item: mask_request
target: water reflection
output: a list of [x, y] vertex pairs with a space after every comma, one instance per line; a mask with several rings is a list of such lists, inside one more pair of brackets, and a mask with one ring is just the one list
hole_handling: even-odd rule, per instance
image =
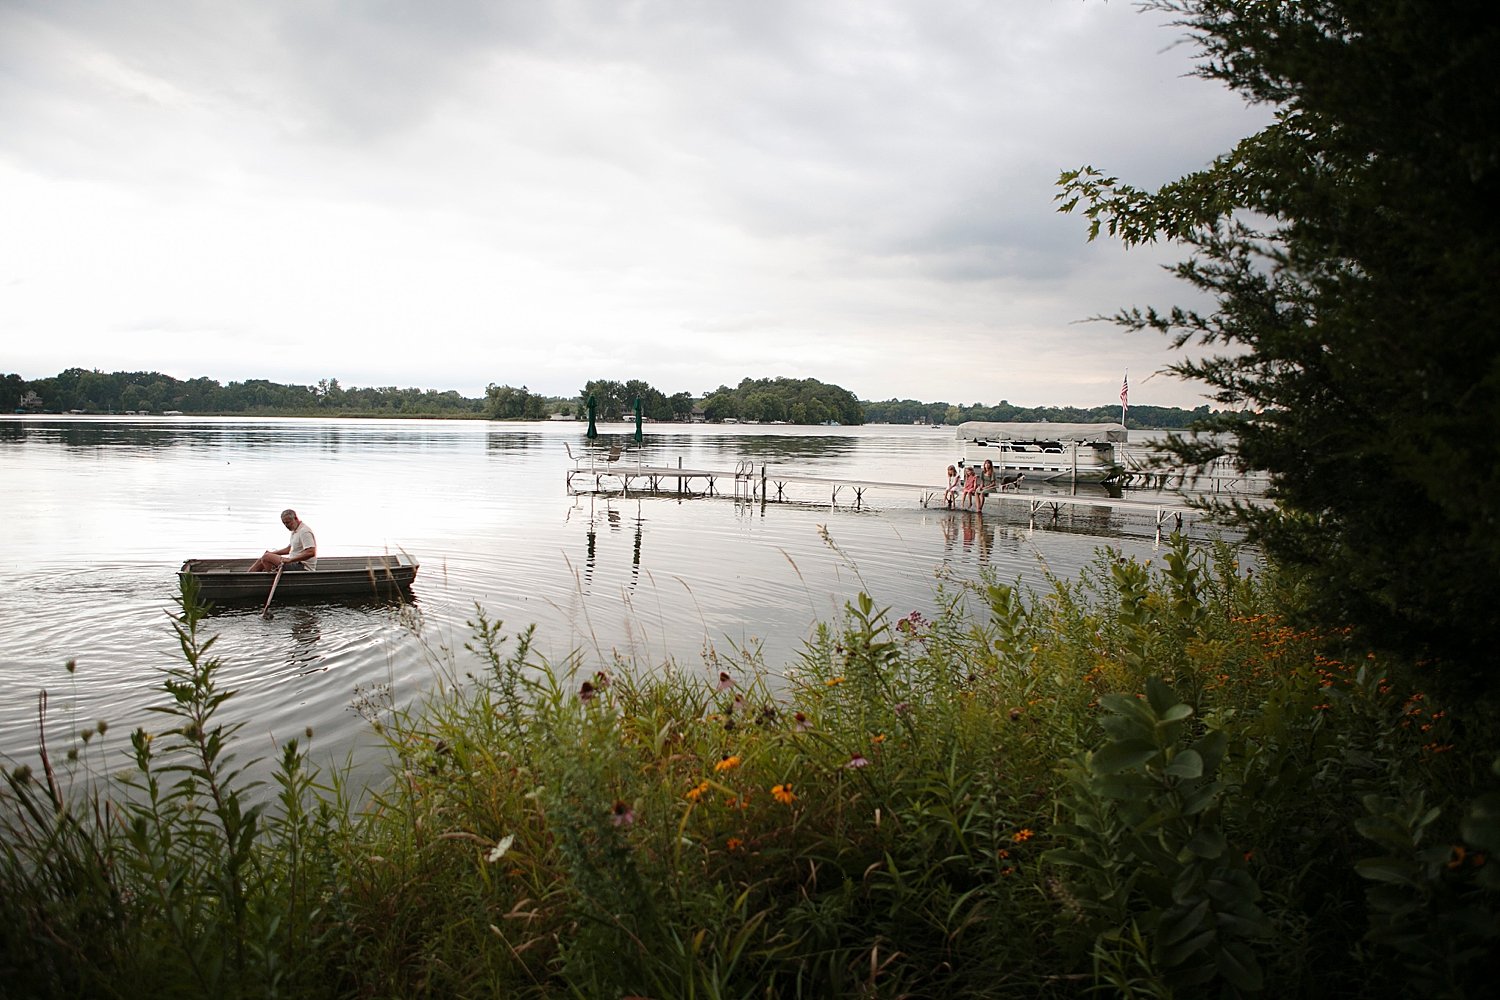
[[322, 637], [319, 612], [314, 608], [296, 607], [289, 612], [290, 632], [293, 642], [289, 656], [289, 664], [296, 673], [305, 674], [328, 669], [318, 648]]
[[[584, 523], [585, 548], [583, 582], [587, 594], [594, 578], [599, 552], [599, 530], [601, 526], [607, 528], [610, 534], [621, 534], [627, 519], [624, 513], [615, 507], [613, 498], [602, 497], [603, 511], [597, 508], [594, 496], [590, 497], [589, 514]], [[632, 551], [627, 591], [633, 591], [640, 580], [641, 561], [645, 519], [642, 513], [642, 501], [637, 498], [634, 516], [628, 519], [633, 526]], [[582, 508], [576, 503], [567, 516]]]

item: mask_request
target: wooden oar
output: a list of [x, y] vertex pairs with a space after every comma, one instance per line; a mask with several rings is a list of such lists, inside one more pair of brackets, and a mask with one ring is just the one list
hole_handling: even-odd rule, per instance
[[284, 563], [279, 563], [278, 567], [269, 592], [265, 606], [262, 613], [264, 619], [269, 620], [273, 618], [270, 609], [271, 602], [276, 588], [284, 568]]

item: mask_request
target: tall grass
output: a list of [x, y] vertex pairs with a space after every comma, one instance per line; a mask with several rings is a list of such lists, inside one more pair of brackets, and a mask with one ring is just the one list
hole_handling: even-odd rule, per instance
[[108, 774], [96, 743], [58, 774], [43, 751], [41, 769], [9, 767], [0, 812], [0, 993], [16, 995], [559, 996], [932, 996], [1463, 995], [1482, 983], [1496, 935], [1495, 869], [1483, 861], [1498, 842], [1493, 720], [1473, 710], [1463, 724], [1401, 680], [1411, 672], [1350, 647], [1344, 636], [1295, 628], [1296, 586], [1238, 570], [1231, 549], [1195, 553], [1177, 541], [1155, 565], [1101, 555], [1084, 575], [1034, 592], [994, 580], [938, 592], [936, 610], [894, 612], [856, 594], [841, 620], [821, 625], [796, 662], [773, 671], [752, 652], [707, 657], [701, 671], [624, 669], [616, 663], [538, 661], [527, 629], [513, 636], [478, 609], [470, 629], [484, 674], [406, 709], [368, 698], [361, 707], [390, 746], [390, 781], [358, 805], [289, 743], [267, 788], [255, 788], [216, 713], [226, 699], [190, 593], [176, 622], [184, 663], [163, 681], [165, 729], [132, 734], [124, 776]]

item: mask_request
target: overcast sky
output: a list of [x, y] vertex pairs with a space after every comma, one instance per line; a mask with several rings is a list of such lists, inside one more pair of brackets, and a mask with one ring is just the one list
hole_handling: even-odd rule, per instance
[[820, 378], [868, 399], [1097, 406], [1114, 403], [1127, 368], [1133, 404], [1198, 406], [1202, 389], [1152, 374], [1171, 357], [1163, 338], [1084, 320], [1126, 306], [1182, 302], [1187, 292], [1161, 269], [1182, 251], [1086, 242], [1085, 220], [1054, 211], [1058, 172], [1089, 163], [1138, 185], [1155, 185], [1201, 166], [1269, 117], [1218, 86], [1189, 76], [1194, 52], [1162, 18], [1116, 0], [261, 0], [0, 0], [0, 369], [34, 380], [76, 367], [310, 384], [333, 376], [347, 386], [413, 386], [480, 395], [490, 382], [573, 396], [589, 378], [643, 379], [663, 391], [700, 393], [748, 377]]

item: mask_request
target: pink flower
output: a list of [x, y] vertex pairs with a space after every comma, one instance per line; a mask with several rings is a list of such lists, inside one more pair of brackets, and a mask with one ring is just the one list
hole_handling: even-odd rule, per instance
[[730, 688], [734, 686], [734, 682], [730, 675], [726, 672], [720, 671], [717, 690], [722, 691]]
[[622, 800], [616, 800], [612, 807], [610, 820], [613, 825], [617, 827], [631, 826], [635, 820], [634, 810]]
[[862, 753], [855, 752], [849, 761], [844, 765], [846, 769], [858, 769], [868, 766], [870, 762]]

